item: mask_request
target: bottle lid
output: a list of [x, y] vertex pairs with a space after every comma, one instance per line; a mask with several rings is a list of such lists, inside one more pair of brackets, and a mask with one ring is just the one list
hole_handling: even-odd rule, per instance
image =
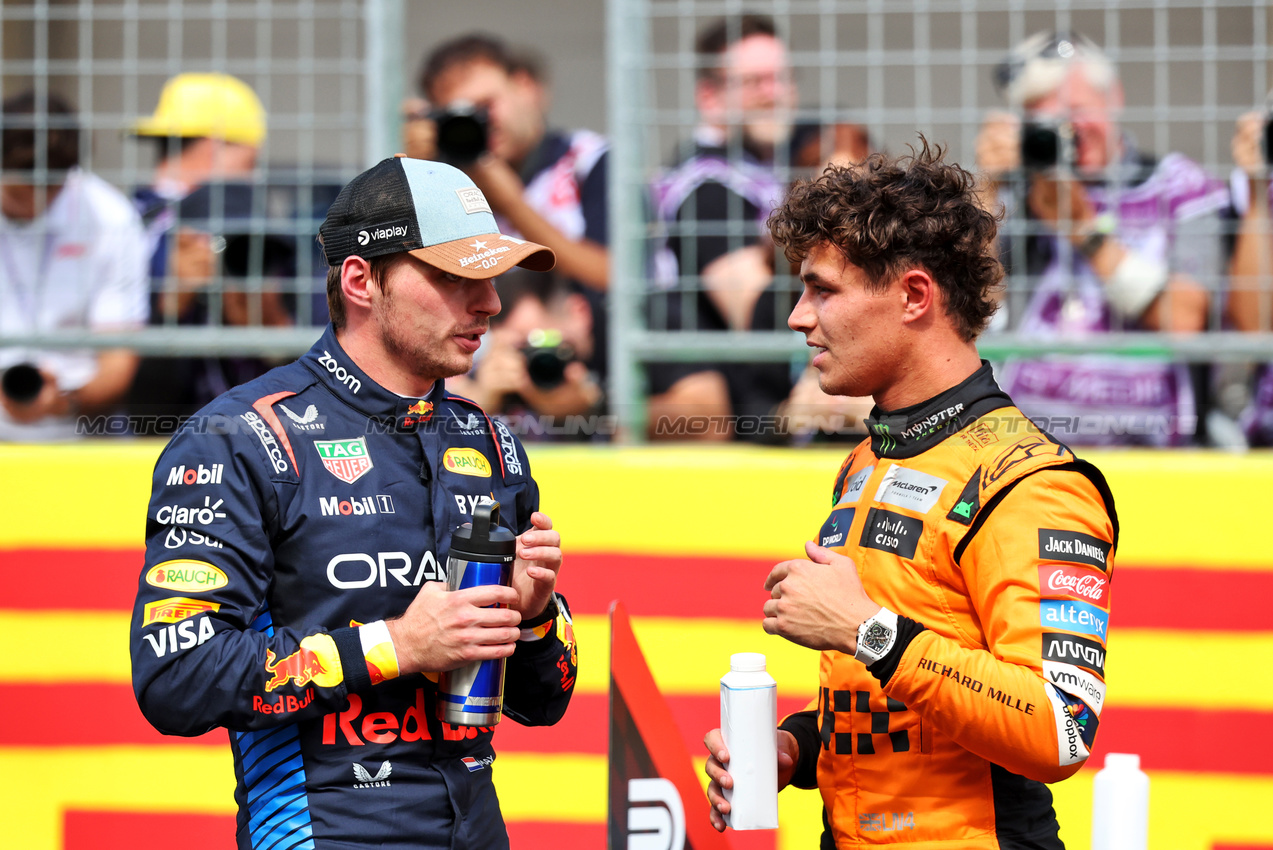
[[766, 668], [766, 658], [764, 654], [747, 652], [731, 654], [730, 667], [732, 672], [764, 672]]
[[1140, 766], [1140, 759], [1139, 754], [1108, 753], [1105, 760], [1105, 767], [1124, 770], [1139, 770]]

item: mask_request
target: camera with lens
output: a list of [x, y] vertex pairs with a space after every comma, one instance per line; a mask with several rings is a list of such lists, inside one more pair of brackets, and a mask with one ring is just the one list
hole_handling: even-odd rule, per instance
[[540, 390], [551, 390], [561, 385], [565, 379], [565, 367], [577, 358], [573, 347], [563, 341], [561, 332], [553, 329], [540, 329], [529, 332], [526, 346], [520, 349], [526, 360], [526, 366], [529, 377], [533, 385]]
[[1072, 125], [1067, 123], [1028, 121], [1021, 128], [1021, 161], [1023, 168], [1030, 172], [1049, 169], [1063, 163], [1072, 167], [1076, 160]]
[[44, 377], [35, 365], [28, 363], [18, 363], [5, 370], [0, 380], [0, 391], [13, 402], [20, 404], [27, 404], [33, 401], [38, 397], [44, 386]]
[[436, 144], [441, 160], [449, 164], [459, 166], [470, 164], [487, 151], [489, 136], [489, 120], [487, 111], [467, 102], [456, 102], [445, 108], [434, 111], [430, 116], [436, 127]]

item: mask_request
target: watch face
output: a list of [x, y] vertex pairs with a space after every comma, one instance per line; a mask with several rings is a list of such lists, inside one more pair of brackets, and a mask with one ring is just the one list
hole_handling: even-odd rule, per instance
[[893, 634], [892, 630], [879, 622], [873, 622], [868, 627], [862, 639], [867, 650], [877, 654], [883, 652]]

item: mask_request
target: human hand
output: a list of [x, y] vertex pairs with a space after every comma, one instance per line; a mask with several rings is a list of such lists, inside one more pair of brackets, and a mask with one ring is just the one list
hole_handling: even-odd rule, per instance
[[976, 139], [975, 154], [977, 168], [988, 175], [994, 180], [1000, 179], [1004, 174], [1020, 167], [1021, 129], [1021, 121], [1015, 114], [1002, 112], [989, 113]]
[[772, 245], [751, 245], [724, 254], [707, 264], [702, 271], [703, 286], [709, 297], [732, 330], [750, 330], [755, 306], [760, 296], [774, 277]]
[[70, 412], [70, 398], [59, 389], [56, 376], [49, 372], [40, 370], [43, 383], [36, 397], [27, 402], [17, 402], [5, 395], [0, 393], [0, 401], [9, 417], [18, 424], [31, 424], [52, 416], [62, 416]]
[[463, 166], [464, 170], [480, 190], [495, 213], [508, 215], [510, 210], [517, 205], [524, 202], [524, 185], [516, 171], [503, 159], [488, 152], [470, 164]]
[[1234, 135], [1231, 144], [1232, 153], [1235, 164], [1250, 177], [1257, 178], [1265, 176], [1266, 172], [1264, 141], [1265, 114], [1260, 112], [1248, 112], [1238, 118]]
[[545, 514], [536, 510], [531, 516], [532, 528], [518, 536], [512, 581], [512, 587], [518, 596], [512, 607], [521, 614], [523, 619], [532, 619], [542, 613], [549, 603], [564, 558], [560, 546], [560, 534], [552, 528], [552, 520]]
[[[718, 728], [710, 731], [704, 736], [704, 744], [710, 754], [705, 764], [705, 771], [711, 780], [707, 788], [709, 804], [709, 817], [712, 827], [722, 833], [726, 825], [723, 817], [730, 812], [730, 803], [724, 798], [724, 790], [732, 788], [733, 781], [727, 769], [729, 755], [724, 743], [722, 731]], [[778, 791], [784, 788], [791, 782], [799, 752], [798, 745], [793, 735], [785, 730], [777, 729], [777, 740]]]
[[169, 261], [172, 276], [176, 278], [181, 290], [193, 290], [202, 288], [210, 282], [216, 271], [217, 260], [216, 253], [213, 249], [212, 237], [208, 234], [197, 230], [183, 227], [178, 230], [174, 237]]
[[527, 383], [518, 392], [535, 412], [552, 416], [566, 416], [582, 414], [592, 409], [601, 399], [602, 391], [583, 362], [571, 361], [564, 366], [561, 384], [547, 389], [540, 388], [527, 377]]
[[772, 598], [763, 605], [764, 619], [762, 625], [766, 633], [779, 635], [800, 645], [817, 650], [836, 650], [852, 655], [856, 649], [857, 631], [862, 622], [882, 609], [865, 594], [853, 560], [809, 541], [804, 545], [809, 559], [793, 559], [776, 564], [764, 583]]
[[397, 655], [400, 673], [404, 675], [417, 672], [443, 672], [477, 661], [505, 658], [513, 654], [520, 635], [520, 614], [512, 607], [517, 601], [517, 591], [501, 585], [487, 585], [450, 591], [440, 582], [426, 582], [404, 614], [386, 623]]
[[1032, 176], [1028, 199], [1029, 207], [1039, 219], [1050, 224], [1060, 234], [1067, 237], [1076, 245], [1082, 242], [1096, 216], [1095, 209], [1088, 197], [1082, 184], [1076, 180], [1036, 174]]
[[421, 98], [408, 98], [403, 103], [403, 148], [408, 157], [417, 159], [430, 160], [437, 159], [436, 139], [437, 135], [436, 124], [429, 116], [429, 103]]

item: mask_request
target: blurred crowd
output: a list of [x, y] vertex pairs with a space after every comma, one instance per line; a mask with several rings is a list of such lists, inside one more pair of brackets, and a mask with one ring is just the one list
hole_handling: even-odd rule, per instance
[[[146, 185], [118, 189], [79, 167], [81, 131], [72, 105], [53, 93], [25, 92], [3, 101], [3, 183], [0, 198], [0, 335], [11, 339], [88, 331], [110, 335], [111, 348], [0, 347], [0, 441], [58, 440], [84, 435], [86, 417], [119, 415], [132, 426], [148, 417], [175, 424], [227, 389], [271, 368], [268, 358], [240, 356], [139, 357], [127, 337], [145, 327], [252, 328], [259, 334], [327, 320], [313, 238], [340, 181], [270, 185], [259, 168], [269, 120], [257, 94], [240, 79], [217, 73], [183, 73], [167, 81], [154, 109], [130, 128], [137, 145], [153, 146], [154, 170]], [[1239, 117], [1232, 135], [1232, 173], [1215, 175], [1176, 151], [1146, 151], [1118, 121], [1125, 105], [1118, 70], [1097, 44], [1077, 32], [1041, 32], [1018, 44], [994, 71], [1004, 107], [985, 116], [971, 163], [986, 208], [1002, 213], [1001, 254], [1008, 280], [992, 328], [1035, 340], [1099, 339], [1131, 332], [1268, 332], [1273, 326], [1273, 235], [1269, 215], [1272, 113], [1267, 107]], [[742, 14], [707, 24], [694, 41], [696, 126], [650, 179], [650, 239], [644, 316], [624, 318], [692, 340], [727, 339], [728, 356], [704, 359], [674, 355], [646, 364], [646, 438], [798, 443], [861, 440], [871, 400], [827, 396], [803, 357], [761, 356], [743, 332], [781, 331], [799, 292], [798, 271], [772, 246], [764, 223], [793, 180], [830, 167], [852, 168], [873, 153], [873, 141], [861, 125], [798, 121], [800, 100], [783, 35], [768, 16]], [[547, 66], [535, 52], [478, 32], [448, 41], [422, 58], [414, 96], [404, 103], [402, 149], [408, 156], [446, 161], [470, 174], [504, 230], [552, 248], [558, 259], [554, 272], [511, 271], [496, 282], [503, 303], [470, 371], [447, 386], [516, 424], [525, 439], [606, 441], [617, 434], [608, 386], [608, 142], [598, 132], [550, 127], [551, 84]], [[1273, 370], [1266, 365], [1184, 363], [1158, 353], [1019, 354], [994, 362], [997, 379], [1027, 413], [1066, 444], [1247, 447], [1273, 445]]]

